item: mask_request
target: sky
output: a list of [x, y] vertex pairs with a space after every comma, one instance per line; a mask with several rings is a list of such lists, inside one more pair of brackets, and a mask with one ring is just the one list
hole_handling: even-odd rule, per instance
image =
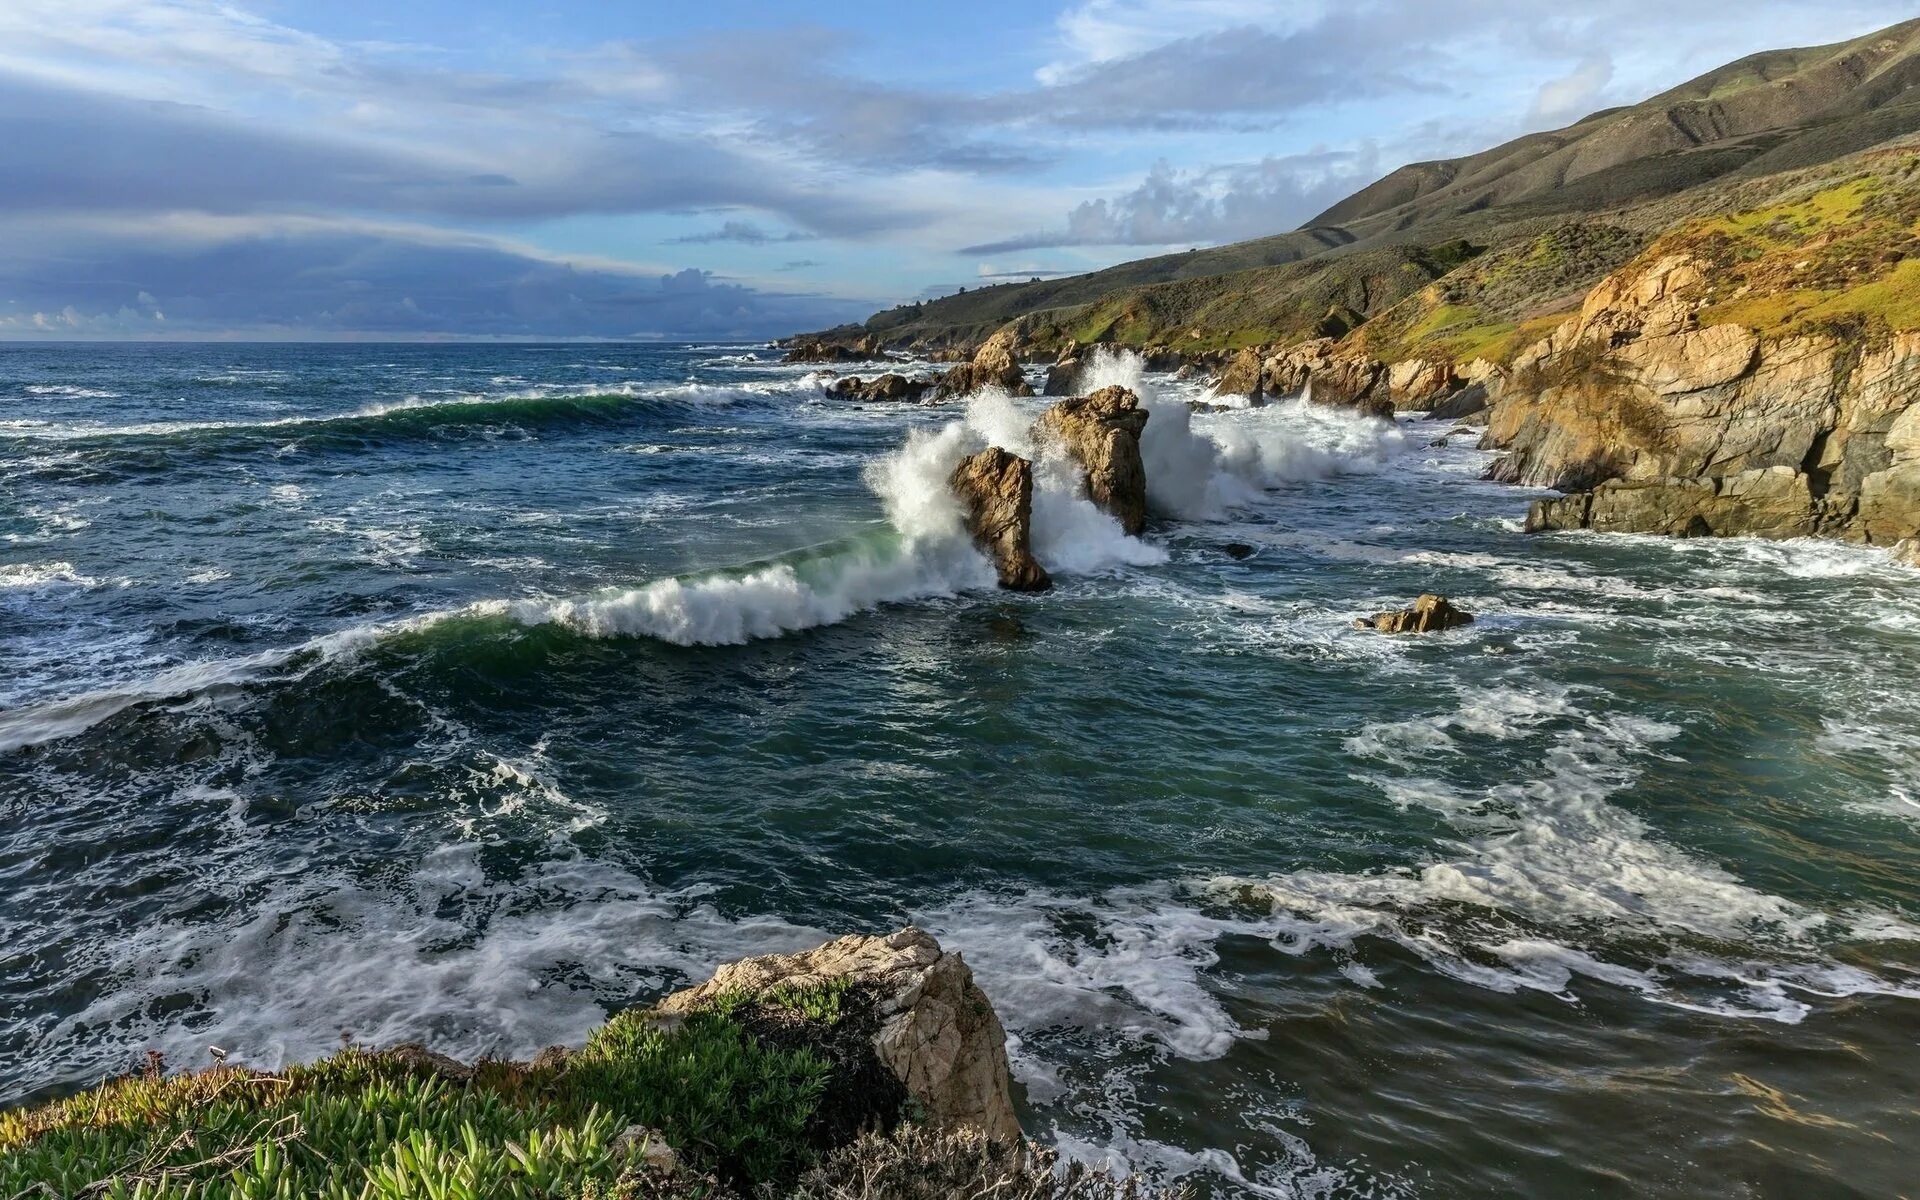
[[1870, 0], [1600, 0], [1571, 6], [1532, 0], [969, 0], [965, 3], [573, 0], [0, 0], [0, 338], [567, 338], [754, 339], [860, 319], [879, 308], [1010, 278], [1081, 272], [1124, 260], [1286, 231], [1401, 163], [1464, 153], [1647, 96], [1751, 51], [1844, 40], [1915, 15], [1911, 6]]

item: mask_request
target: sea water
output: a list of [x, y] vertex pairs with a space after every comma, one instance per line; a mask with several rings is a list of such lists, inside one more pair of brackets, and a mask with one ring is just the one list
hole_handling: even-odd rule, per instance
[[[1409, 415], [1388, 423], [1300, 400], [1194, 415], [1205, 389], [1105, 356], [1088, 379], [1142, 392], [1153, 521], [1129, 538], [1028, 435], [1042, 401], [987, 394], [940, 406], [855, 406], [763, 347], [588, 345], [49, 345], [0, 347], [0, 1101], [23, 1102], [84, 1086], [158, 1048], [176, 1068], [228, 1057], [265, 1068], [356, 1043], [422, 1040], [453, 1055], [527, 1055], [735, 958], [916, 921], [965, 954], [1006, 1022], [1026, 1127], [1075, 1155], [1227, 1197], [1893, 1196], [1913, 1190], [1920, 1058], [1920, 576], [1871, 549], [1816, 543], [1524, 535], [1526, 491], [1483, 482], [1475, 434]], [[1057, 587], [1036, 597], [997, 592], [944, 481], [961, 456], [991, 444], [1038, 457], [1033, 540]], [[1478, 620], [1444, 636], [1383, 638], [1351, 623], [1427, 591], [1445, 592]]]

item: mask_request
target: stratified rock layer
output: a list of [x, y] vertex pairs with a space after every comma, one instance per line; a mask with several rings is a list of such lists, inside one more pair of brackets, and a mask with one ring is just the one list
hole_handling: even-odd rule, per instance
[[1063, 400], [1045, 410], [1035, 427], [1035, 441], [1060, 446], [1084, 470], [1086, 490], [1094, 503], [1117, 518], [1126, 532], [1135, 536], [1144, 530], [1147, 510], [1146, 475], [1139, 442], [1149, 416], [1133, 392], [1117, 385], [1101, 389], [1085, 397]]
[[1000, 586], [1015, 591], [1041, 591], [1051, 587], [1051, 579], [1031, 551], [1032, 463], [1001, 448], [993, 446], [962, 461], [951, 476], [949, 485], [965, 506], [967, 528], [977, 544], [994, 561]]
[[857, 986], [877, 1004], [880, 1020], [873, 1044], [878, 1058], [897, 1077], [928, 1122], [937, 1127], [974, 1129], [996, 1142], [1015, 1142], [1022, 1134], [1011, 1103], [1004, 1029], [958, 953], [945, 952], [929, 934], [911, 926], [887, 937], [849, 936], [803, 953], [752, 958], [722, 966], [705, 984], [670, 995], [658, 1008], [668, 1014], [696, 1011], [729, 994], [764, 995], [776, 989], [808, 989], [842, 980]]

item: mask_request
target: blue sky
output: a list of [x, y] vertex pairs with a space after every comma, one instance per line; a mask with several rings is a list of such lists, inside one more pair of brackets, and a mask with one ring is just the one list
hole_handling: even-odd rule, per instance
[[1647, 95], [1753, 50], [1842, 40], [1915, 14], [1893, 2], [1623, 0], [1564, 7], [1531, 0], [1078, 0], [1068, 3], [682, 3], [215, 0], [3, 0], [0, 28], [0, 337], [759, 337], [861, 317], [876, 308], [1002, 277], [1079, 271], [1158, 252], [1284, 231], [1399, 163], [1466, 152]]

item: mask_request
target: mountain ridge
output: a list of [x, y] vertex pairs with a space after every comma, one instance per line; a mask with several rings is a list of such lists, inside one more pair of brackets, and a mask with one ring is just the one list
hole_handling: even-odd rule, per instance
[[[1325, 332], [1319, 312], [1302, 317], [1302, 307], [1368, 276], [1403, 248], [1430, 249], [1461, 240], [1489, 250], [1526, 241], [1567, 220], [1595, 219], [1842, 158], [1920, 131], [1920, 17], [1854, 38], [1821, 46], [1765, 51], [1734, 60], [1640, 102], [1597, 111], [1561, 128], [1524, 135], [1471, 155], [1406, 164], [1351, 194], [1297, 229], [1222, 246], [1138, 259], [1079, 276], [996, 285], [878, 312], [864, 323], [810, 336], [845, 339], [870, 335], [889, 347], [950, 350], [975, 345], [1012, 321], [1056, 336], [1081, 332], [1130, 345], [1169, 340], [1201, 350], [1292, 340]], [[1154, 309], [1175, 292], [1188, 293], [1176, 308], [1182, 317], [1201, 316], [1196, 324], [1106, 320], [1087, 309]], [[1359, 325], [1406, 297], [1403, 289], [1385, 288], [1386, 305], [1353, 311]], [[1566, 280], [1569, 294], [1599, 277]], [[1594, 261], [1601, 275], [1619, 263]], [[1711, 207], [1710, 194], [1691, 207]]]

